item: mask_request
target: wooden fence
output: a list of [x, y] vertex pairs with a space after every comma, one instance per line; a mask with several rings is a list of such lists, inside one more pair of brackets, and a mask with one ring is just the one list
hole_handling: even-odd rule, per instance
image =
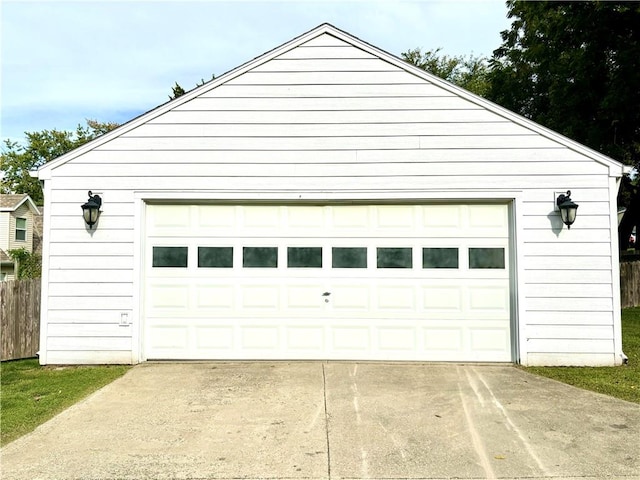
[[0, 282], [0, 333], [1, 361], [34, 357], [39, 349], [40, 317], [40, 308], [41, 278], [18, 280]]
[[640, 306], [640, 260], [634, 261], [624, 261], [620, 263], [621, 304], [622, 308]]

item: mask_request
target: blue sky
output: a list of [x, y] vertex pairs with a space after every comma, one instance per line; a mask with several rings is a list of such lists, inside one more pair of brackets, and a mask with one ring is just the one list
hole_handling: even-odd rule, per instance
[[510, 26], [503, 0], [269, 1], [54, 1], [0, 0], [1, 61], [0, 94], [1, 115], [0, 139], [24, 140], [24, 132], [48, 129], [73, 130], [78, 123], [84, 124], [86, 118], [123, 123], [167, 101], [174, 81], [189, 90], [200, 80], [218, 76], [264, 53], [321, 24], [327, 22], [395, 55], [416, 47], [426, 50], [440, 48], [442, 54], [488, 56], [501, 44], [500, 32]]

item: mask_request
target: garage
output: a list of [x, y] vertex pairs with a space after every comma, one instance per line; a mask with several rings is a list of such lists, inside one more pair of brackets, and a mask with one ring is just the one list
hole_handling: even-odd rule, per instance
[[[38, 169], [45, 195], [40, 354], [41, 364], [114, 363], [134, 364], [150, 360], [326, 360], [510, 362], [526, 365], [621, 365], [626, 358], [622, 349], [616, 199], [626, 166], [443, 80], [333, 26], [325, 23], [150, 111]], [[580, 207], [571, 223], [561, 218], [558, 200]], [[84, 220], [82, 207], [92, 204], [98, 209], [90, 225]]]
[[230, 205], [226, 204], [178, 205], [150, 204], [146, 206], [144, 351], [147, 359], [303, 359], [474, 361], [512, 361], [509, 241], [509, 204], [467, 204], [415, 205]]

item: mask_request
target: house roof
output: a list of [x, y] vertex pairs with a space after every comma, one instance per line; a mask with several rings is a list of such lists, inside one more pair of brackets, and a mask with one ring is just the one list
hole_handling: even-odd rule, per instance
[[31, 198], [28, 194], [0, 194], [0, 211], [7, 212], [11, 212], [16, 210], [26, 202], [31, 210], [36, 214], [41, 215], [39, 210]]
[[369, 53], [414, 75], [438, 86], [475, 104], [562, 145], [608, 167], [610, 176], [618, 177], [631, 172], [632, 168], [549, 129], [444, 80], [399, 58], [349, 34], [329, 24], [325, 23], [258, 57], [194, 89], [175, 99], [171, 100], [70, 152], [42, 166], [38, 171], [38, 178], [42, 180], [50, 179], [50, 171], [67, 162], [197, 97], [202, 94], [219, 86], [266, 62], [319, 36], [327, 34]]
[[7, 255], [4, 250], [0, 249], [0, 264], [12, 264], [14, 263], [12, 259]]

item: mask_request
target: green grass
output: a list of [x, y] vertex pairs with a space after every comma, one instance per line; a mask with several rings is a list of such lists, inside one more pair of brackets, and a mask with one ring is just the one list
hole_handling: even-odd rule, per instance
[[640, 404], [640, 307], [622, 309], [622, 326], [623, 350], [628, 357], [628, 365], [617, 367], [529, 367], [523, 368], [528, 372], [554, 379], [578, 387], [612, 396]]
[[85, 366], [57, 367], [49, 366], [41, 367], [36, 359], [23, 360], [4, 362], [0, 363], [0, 445], [3, 445], [33, 430], [38, 426], [78, 401], [124, 374], [131, 367], [125, 366]]

